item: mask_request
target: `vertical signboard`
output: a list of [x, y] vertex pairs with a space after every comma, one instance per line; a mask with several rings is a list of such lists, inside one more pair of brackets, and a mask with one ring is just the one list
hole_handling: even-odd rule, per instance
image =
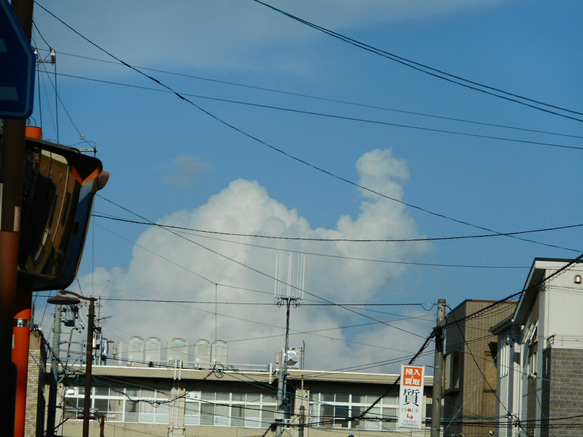
[[399, 409], [397, 426], [404, 428], [415, 428], [420, 429], [422, 426], [422, 421], [424, 413], [424, 367], [420, 366], [402, 365], [401, 370], [401, 379], [399, 401]]

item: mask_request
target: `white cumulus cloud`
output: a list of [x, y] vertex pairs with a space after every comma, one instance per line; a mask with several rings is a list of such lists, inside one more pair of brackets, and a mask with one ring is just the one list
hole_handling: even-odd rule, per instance
[[[363, 303], [390, 298], [392, 285], [404, 271], [406, 262], [415, 261], [432, 249], [429, 243], [350, 242], [346, 239], [373, 239], [380, 240], [420, 237], [419, 230], [402, 203], [403, 187], [409, 176], [406, 162], [394, 157], [391, 150], [374, 150], [361, 157], [357, 164], [361, 184], [390, 197], [386, 198], [363, 190], [360, 214], [356, 217], [340, 216], [335, 229], [315, 228], [296, 209], [290, 209], [270, 196], [267, 189], [254, 181], [238, 179], [210, 198], [207, 203], [192, 210], [181, 210], [159, 220], [158, 224], [171, 225], [171, 229], [152, 227], [142, 233], [136, 242], [128, 271], [100, 269], [80, 279], [81, 285], [93, 280], [92, 290], [103, 297], [102, 316], [109, 317], [103, 325], [104, 336], [126, 343], [131, 335], [160, 337], [165, 343], [179, 336], [192, 344], [199, 339], [228, 341], [229, 361], [235, 364], [266, 364], [274, 361], [276, 352], [282, 348], [285, 329], [285, 308], [274, 305], [274, 293], [277, 278], [283, 293], [299, 284], [298, 272], [305, 259], [303, 306], [291, 308], [290, 331], [290, 347], [306, 347], [306, 367], [332, 369], [362, 366], [414, 353], [426, 334], [422, 330], [432, 324], [419, 325], [418, 320], [380, 313], [366, 312], [362, 307], [348, 310], [332, 305], [310, 305], [336, 303]], [[283, 268], [276, 272], [276, 259], [281, 259]], [[268, 239], [259, 236], [288, 237], [284, 239]], [[371, 259], [398, 262], [394, 263], [366, 261]], [[131, 301], [110, 300], [106, 298], [123, 298]]]

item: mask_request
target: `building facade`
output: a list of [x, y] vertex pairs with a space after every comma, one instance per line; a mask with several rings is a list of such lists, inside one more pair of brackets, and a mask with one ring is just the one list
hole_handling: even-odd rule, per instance
[[497, 337], [489, 331], [489, 327], [512, 314], [516, 304], [484, 300], [466, 300], [447, 314], [445, 337], [445, 350], [443, 428], [443, 436], [450, 437], [486, 436], [496, 430], [496, 423], [492, 418], [497, 414], [497, 374], [495, 361], [497, 352]]
[[580, 436], [583, 432], [583, 335], [583, 263], [556, 259], [535, 259], [519, 302], [514, 313], [505, 320], [492, 327], [492, 332], [497, 335], [499, 352], [498, 369], [499, 404], [497, 413], [500, 423], [497, 435], [505, 437], [527, 436], [536, 437], [559, 436], [563, 437]]
[[[272, 369], [239, 371], [232, 369], [186, 369], [166, 367], [150, 367], [97, 365], [93, 367], [91, 435], [100, 435], [99, 427], [103, 428], [103, 435], [114, 435], [118, 437], [140, 437], [144, 435], [177, 436], [250, 436], [273, 435], [273, 426], [277, 404], [277, 372]], [[288, 408], [284, 435], [314, 437], [328, 435], [332, 432], [363, 437], [381, 435], [397, 435], [397, 417], [399, 386], [396, 382], [398, 375], [316, 371], [291, 369], [287, 380]], [[81, 378], [69, 382], [65, 388], [63, 415], [58, 435], [73, 437], [81, 434], [84, 396], [84, 385]], [[430, 412], [432, 391], [432, 377], [426, 379], [424, 398], [426, 412]], [[399, 436], [429, 436], [429, 422], [420, 430], [399, 430]]]

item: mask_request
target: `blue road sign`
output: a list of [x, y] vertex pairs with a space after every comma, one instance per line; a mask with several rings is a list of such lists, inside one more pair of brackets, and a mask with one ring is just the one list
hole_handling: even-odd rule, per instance
[[6, 0], [0, 0], [0, 118], [24, 119], [30, 116], [33, 110], [34, 92], [34, 82], [36, 59], [32, 48], [13, 10]]

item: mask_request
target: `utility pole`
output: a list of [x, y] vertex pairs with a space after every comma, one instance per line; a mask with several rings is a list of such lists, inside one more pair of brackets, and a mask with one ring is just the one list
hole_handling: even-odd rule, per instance
[[[289, 400], [287, 394], [287, 389], [289, 337], [289, 329], [290, 309], [291, 305], [299, 306], [303, 297], [305, 266], [305, 255], [301, 255], [298, 260], [296, 286], [292, 286], [292, 278], [293, 258], [290, 252], [287, 267], [287, 282], [283, 282], [278, 278], [283, 272], [283, 259], [278, 256], [276, 258], [276, 275], [275, 298], [277, 306], [286, 305], [286, 317], [285, 340], [284, 348], [281, 354], [279, 369], [277, 399], [277, 406], [275, 416], [276, 437], [282, 437], [285, 426], [285, 418]], [[281, 287], [285, 284], [287, 289], [284, 297]]]
[[62, 305], [56, 305], [54, 320], [51, 365], [51, 372], [50, 387], [48, 405], [47, 430], [47, 437], [55, 437], [55, 430], [57, 403], [57, 397], [59, 381], [59, 373], [58, 369], [60, 358], [59, 354], [60, 348], [61, 326]]
[[171, 390], [171, 401], [169, 405], [170, 409], [170, 423], [168, 429], [168, 437], [185, 437], [186, 433], [185, 429], [184, 420], [186, 404], [185, 398], [186, 390], [181, 387], [181, 377], [183, 365], [183, 360], [177, 359], [174, 363], [174, 371], [173, 384]]
[[89, 311], [87, 325], [86, 358], [85, 383], [85, 387], [83, 411], [83, 437], [89, 437], [89, 424], [91, 399], [92, 379], [93, 346], [93, 336], [95, 316], [95, 298], [84, 298], [89, 300]]
[[97, 299], [92, 297], [85, 297], [77, 293], [65, 290], [60, 290], [58, 295], [47, 299], [47, 303], [59, 305], [76, 305], [80, 303], [80, 298], [89, 302], [89, 310], [87, 324], [86, 357], [85, 380], [85, 387], [83, 411], [83, 418], [82, 437], [89, 437], [89, 426], [91, 397], [92, 381], [93, 343], [93, 339], [95, 326], [95, 303]]
[[298, 433], [298, 437], [304, 437], [305, 419], [305, 409], [304, 405], [301, 405], [299, 409], [299, 422]]
[[434, 329], [435, 339], [434, 377], [433, 382], [432, 410], [431, 421], [431, 437], [440, 437], [441, 421], [442, 384], [444, 360], [444, 331], [446, 307], [446, 299], [439, 299], [437, 311], [437, 323]]
[[276, 437], [282, 437], [283, 434], [285, 414], [288, 401], [287, 392], [287, 367], [289, 343], [289, 329], [290, 307], [292, 304], [296, 305], [300, 304], [298, 298], [288, 297], [280, 297], [280, 301], [285, 301], [286, 307], [286, 320], [285, 345], [280, 358], [278, 384], [276, 418], [275, 416], [276, 426]]

